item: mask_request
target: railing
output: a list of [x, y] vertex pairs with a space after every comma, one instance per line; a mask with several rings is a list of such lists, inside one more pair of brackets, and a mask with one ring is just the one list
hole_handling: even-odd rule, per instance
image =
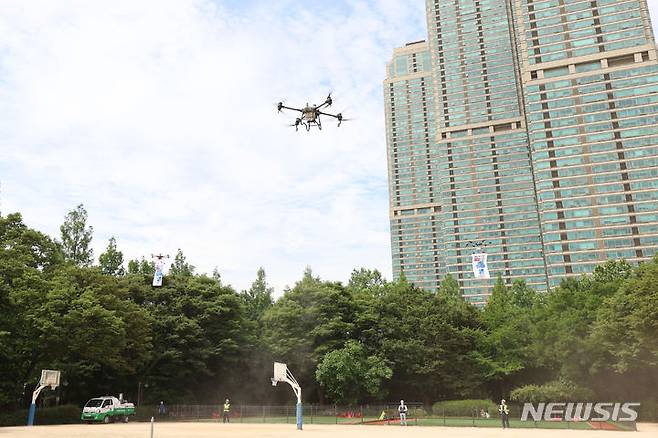
[[[400, 420], [396, 406], [383, 405], [338, 406], [305, 404], [303, 408], [303, 424], [374, 425], [400, 425]], [[476, 427], [503, 427], [498, 412], [491, 412], [491, 408], [469, 409], [463, 412], [446, 412], [445, 408], [435, 413], [419, 404], [408, 406], [407, 424], [411, 426]], [[158, 406], [142, 406], [137, 409], [137, 421], [149, 421], [152, 415], [159, 421], [205, 421], [223, 422], [223, 405], [172, 405], [166, 407], [165, 412], [161, 414]], [[295, 406], [291, 404], [282, 406], [258, 405], [232, 405], [228, 421], [234, 423], [296, 424]], [[567, 421], [562, 418], [554, 418], [549, 421], [520, 421], [520, 410], [512, 406], [509, 419], [511, 428], [587, 429], [616, 430], [636, 430], [635, 423], [580, 421]]]

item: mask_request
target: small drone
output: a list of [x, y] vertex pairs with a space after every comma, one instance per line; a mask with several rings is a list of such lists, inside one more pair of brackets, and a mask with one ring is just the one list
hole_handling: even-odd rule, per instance
[[296, 118], [295, 123], [290, 125], [295, 127], [297, 132], [300, 125], [305, 127], [307, 131], [310, 131], [311, 127], [315, 125], [321, 130], [322, 126], [320, 116], [322, 115], [334, 118], [338, 120], [338, 127], [340, 127], [342, 122], [349, 120], [343, 117], [342, 113], [331, 114], [320, 110], [324, 107], [328, 107], [332, 105], [333, 101], [330, 92], [325, 101], [320, 106], [306, 104], [306, 106], [302, 109], [285, 106], [282, 101], [277, 104], [277, 108], [280, 113], [285, 109], [301, 112], [301, 117]]

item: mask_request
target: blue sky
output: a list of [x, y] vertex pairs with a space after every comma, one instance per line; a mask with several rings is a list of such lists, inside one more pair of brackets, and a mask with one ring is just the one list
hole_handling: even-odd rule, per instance
[[[262, 265], [279, 293], [300, 278], [307, 264], [324, 279], [347, 280], [352, 269], [361, 266], [379, 269], [391, 277], [382, 81], [392, 48], [425, 36], [424, 3], [387, 0], [337, 2], [311, 1], [121, 0], [112, 2], [81, 0], [0, 2], [0, 175], [3, 213], [20, 211], [28, 224], [55, 237], [67, 211], [84, 202], [94, 229], [94, 250], [97, 257], [113, 234], [127, 259], [161, 251], [173, 254], [179, 246], [202, 273], [218, 267], [224, 279], [239, 289], [248, 287]], [[322, 101], [329, 90], [334, 90], [335, 108], [356, 119], [338, 129], [328, 121], [323, 132], [297, 132], [284, 126], [295, 119], [277, 114], [273, 104], [283, 98], [291, 105]]]
[[[201, 0], [14, 0], [0, 1], [0, 172], [2, 213], [20, 211], [29, 225], [56, 237], [66, 212], [84, 202], [94, 229], [94, 250], [97, 257], [113, 234], [127, 259], [162, 251], [172, 254], [180, 247], [202, 273], [218, 267], [225, 281], [240, 289], [247, 288], [262, 265], [279, 293], [300, 278], [307, 264], [322, 278], [345, 281], [354, 267], [378, 268], [389, 278], [391, 272], [382, 80], [393, 48], [426, 37], [424, 2], [420, 0], [325, 1]], [[335, 108], [356, 119], [338, 129], [329, 122], [323, 132], [297, 133], [285, 126], [293, 118], [276, 114], [274, 103], [284, 98], [291, 105], [322, 101], [329, 90], [334, 90]], [[648, 0], [654, 17], [658, 0]]]

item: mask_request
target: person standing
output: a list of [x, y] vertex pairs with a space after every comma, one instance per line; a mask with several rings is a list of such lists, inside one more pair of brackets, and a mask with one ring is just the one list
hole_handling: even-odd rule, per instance
[[501, 416], [502, 424], [503, 428], [510, 428], [509, 419], [509, 407], [507, 406], [506, 402], [503, 398], [498, 408], [498, 409]]
[[401, 400], [398, 409], [400, 420], [400, 425], [408, 426], [407, 425], [406, 416], [408, 411], [408, 407], [404, 404], [404, 400]]
[[223, 423], [229, 423], [230, 411], [231, 407], [229, 399], [227, 398], [223, 406]]
[[166, 413], [166, 407], [164, 403], [164, 401], [161, 401], [159, 405], [158, 412], [160, 416], [164, 416]]

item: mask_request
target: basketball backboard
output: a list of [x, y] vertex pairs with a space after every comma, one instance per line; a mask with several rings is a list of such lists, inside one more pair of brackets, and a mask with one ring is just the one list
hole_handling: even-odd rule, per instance
[[274, 363], [274, 376], [272, 380], [274, 382], [283, 382], [287, 380], [287, 365], [283, 363], [275, 362]]
[[41, 375], [40, 382], [40, 386], [50, 386], [54, 390], [60, 383], [60, 374], [61, 374], [59, 370], [42, 370]]

